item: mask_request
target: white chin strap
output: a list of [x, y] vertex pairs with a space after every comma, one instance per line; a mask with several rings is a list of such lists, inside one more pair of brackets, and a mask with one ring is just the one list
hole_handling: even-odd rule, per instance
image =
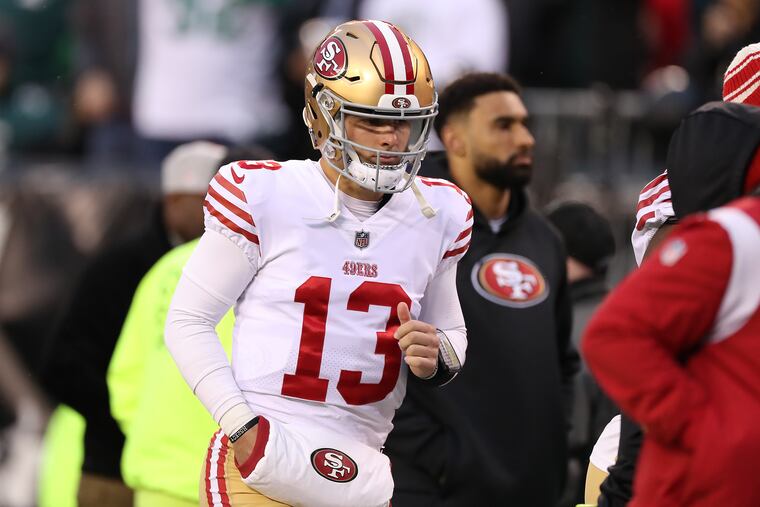
[[342, 173], [338, 173], [338, 177], [335, 184], [334, 191], [334, 203], [333, 212], [328, 216], [324, 218], [328, 223], [332, 223], [336, 221], [339, 217], [341, 213], [340, 208], [340, 203], [339, 192], [340, 194], [339, 186], [340, 180], [342, 176]]
[[436, 215], [437, 211], [433, 208], [430, 205], [427, 201], [417, 185], [416, 181], [411, 183], [411, 188], [417, 200], [421, 213], [428, 219], [432, 218]]

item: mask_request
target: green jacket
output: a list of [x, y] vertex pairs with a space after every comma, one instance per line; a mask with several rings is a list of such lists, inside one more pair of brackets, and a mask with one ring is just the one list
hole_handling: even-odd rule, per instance
[[[210, 439], [218, 426], [186, 384], [164, 344], [164, 324], [173, 293], [184, 266], [197, 244], [193, 241], [172, 250], [162, 257], [143, 279], [137, 289], [111, 361], [107, 376], [112, 414], [127, 437], [121, 464], [124, 481], [133, 489], [159, 492], [190, 501], [198, 501], [200, 471]], [[228, 355], [231, 348], [233, 320], [231, 311], [218, 324], [217, 331]]]

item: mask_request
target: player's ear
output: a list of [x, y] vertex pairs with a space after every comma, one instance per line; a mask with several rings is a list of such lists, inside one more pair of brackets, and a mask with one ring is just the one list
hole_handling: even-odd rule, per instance
[[448, 122], [441, 130], [441, 140], [448, 154], [460, 157], [464, 157], [466, 153], [466, 145], [460, 128], [457, 128], [457, 125]]

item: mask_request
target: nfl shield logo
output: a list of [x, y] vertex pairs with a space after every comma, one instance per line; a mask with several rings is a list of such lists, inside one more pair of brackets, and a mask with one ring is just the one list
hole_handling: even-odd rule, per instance
[[360, 249], [363, 249], [369, 246], [370, 233], [363, 231], [357, 231], [355, 237], [355, 246]]

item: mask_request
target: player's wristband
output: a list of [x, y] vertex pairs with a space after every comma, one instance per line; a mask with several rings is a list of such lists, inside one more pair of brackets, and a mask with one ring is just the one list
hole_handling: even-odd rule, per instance
[[437, 328], [436, 332], [440, 341], [436, 370], [430, 377], [420, 380], [425, 383], [437, 386], [442, 386], [449, 382], [458, 374], [461, 369], [461, 363], [458, 358], [454, 349], [445, 333], [441, 330]]
[[248, 431], [253, 428], [257, 425], [259, 421], [259, 417], [257, 416], [252, 419], [245, 424], [231, 435], [230, 434], [228, 438], [230, 443], [234, 443], [240, 438]]

